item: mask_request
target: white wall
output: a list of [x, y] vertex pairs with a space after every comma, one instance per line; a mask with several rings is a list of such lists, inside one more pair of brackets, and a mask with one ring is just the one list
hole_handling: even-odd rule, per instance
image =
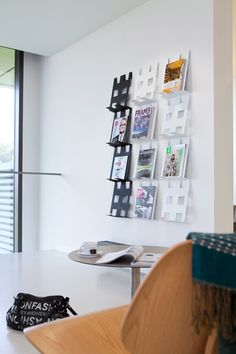
[[234, 164], [233, 163], [234, 168], [234, 174], [233, 172], [234, 180], [234, 185], [233, 204], [236, 205], [236, 77], [234, 77], [233, 80], [233, 146], [234, 146], [233, 150], [234, 160], [233, 158]]
[[236, 205], [236, 0], [233, 0], [233, 77], [233, 127], [233, 144], [234, 148], [233, 148], [234, 174], [233, 172], [234, 179], [233, 186], [234, 184], [233, 204]]
[[[122, 17], [56, 55], [42, 61], [41, 109], [40, 126], [41, 131], [40, 142], [41, 170], [62, 173], [63, 177], [49, 177], [41, 178], [40, 205], [40, 247], [67, 250], [78, 248], [83, 239], [98, 240], [115, 240], [120, 242], [161, 245], [171, 245], [185, 238], [189, 231], [213, 231], [215, 227], [215, 201], [217, 201], [214, 171], [216, 164], [214, 157], [215, 144], [219, 143], [214, 124], [214, 23], [213, 0], [180, 0], [177, 6], [175, 1], [153, 0]], [[159, 60], [162, 74], [167, 58], [190, 49], [191, 53], [187, 87], [192, 93], [191, 104], [191, 142], [187, 175], [191, 178], [189, 222], [182, 224], [154, 221], [131, 220], [108, 217], [112, 193], [113, 184], [106, 180], [110, 173], [112, 148], [104, 143], [109, 140], [112, 116], [105, 108], [109, 103], [113, 78], [137, 69], [141, 65], [155, 58]], [[231, 215], [224, 217], [221, 227], [224, 231], [232, 231]], [[231, 179], [232, 167], [225, 174], [224, 182], [232, 192]], [[231, 202], [227, 195], [222, 203], [226, 205], [227, 214]], [[228, 134], [231, 124], [227, 124], [225, 138], [232, 139]], [[229, 10], [226, 5], [226, 16], [230, 17]], [[225, 151], [224, 158], [231, 160]], [[226, 66], [224, 70], [232, 70]], [[224, 136], [220, 135], [221, 143]]]
[[232, 23], [232, 1], [227, 1], [215, 0], [214, 3], [214, 203], [214, 230], [218, 232], [232, 231], [233, 223], [233, 132], [233, 54]]
[[[23, 102], [23, 171], [34, 172], [40, 171], [39, 148], [40, 140], [39, 136], [40, 114], [40, 57], [36, 55], [25, 53], [24, 56], [24, 79]], [[38, 230], [39, 226], [39, 188], [40, 178], [36, 175], [23, 175], [23, 190], [22, 201], [23, 205], [22, 224], [22, 236], [23, 250], [25, 251], [38, 249], [38, 240], [39, 234]]]

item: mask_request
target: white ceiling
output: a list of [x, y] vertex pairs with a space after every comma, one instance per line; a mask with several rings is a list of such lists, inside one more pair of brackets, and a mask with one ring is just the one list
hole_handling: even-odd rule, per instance
[[0, 0], [0, 46], [4, 46], [29, 52], [42, 55], [52, 55], [63, 49], [74, 42], [80, 39], [136, 7], [148, 1], [149, 0]]

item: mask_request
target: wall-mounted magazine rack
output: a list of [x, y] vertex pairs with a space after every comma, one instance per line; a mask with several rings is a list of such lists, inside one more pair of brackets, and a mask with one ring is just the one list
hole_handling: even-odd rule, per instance
[[[188, 200], [190, 180], [185, 177], [190, 139], [189, 134], [189, 110], [190, 94], [186, 89], [186, 81], [190, 52], [188, 51], [168, 60], [163, 77], [163, 85], [159, 94], [162, 111], [162, 123], [159, 135], [159, 139], [165, 139], [167, 142], [163, 159], [160, 179], [162, 186], [165, 186], [161, 214], [161, 220], [176, 222], [185, 222]], [[161, 145], [164, 146], [163, 140]]]
[[[158, 109], [158, 86], [159, 64], [157, 60], [155, 60], [140, 68], [134, 75], [134, 90], [132, 103], [134, 104], [132, 122], [131, 143], [135, 144], [135, 149], [138, 155], [135, 168], [130, 178], [136, 186], [139, 182], [139, 188], [135, 193], [133, 209], [133, 217], [141, 219], [152, 219], [154, 214], [155, 206], [155, 202], [150, 206], [142, 204], [147, 200], [148, 196], [152, 199], [152, 194], [155, 200], [156, 199], [157, 189], [157, 180], [154, 179], [154, 174], [156, 158], [158, 146], [157, 139], [154, 138], [156, 126], [156, 120]], [[145, 166], [145, 160], [147, 160], [147, 164]], [[144, 186], [140, 185], [144, 182]], [[154, 187], [152, 184], [154, 181]]]
[[165, 190], [164, 195], [161, 214], [161, 220], [167, 221], [178, 222], [185, 222], [188, 203], [188, 199], [190, 184], [190, 180], [172, 181], [167, 181]]
[[114, 187], [110, 211], [110, 216], [117, 217], [129, 217], [128, 215], [130, 204], [130, 198], [132, 190], [132, 183], [129, 179], [129, 172], [132, 149], [132, 146], [129, 141], [131, 117], [132, 113], [132, 108], [128, 106], [129, 94], [129, 90], [131, 85], [132, 73], [130, 72], [127, 77], [124, 75], [120, 76], [120, 79], [114, 78], [111, 97], [109, 108], [107, 107], [110, 111], [114, 113], [112, 126], [110, 140], [107, 144], [115, 148], [113, 156], [112, 166], [109, 181], [115, 182]]
[[[155, 211], [155, 203], [158, 189], [158, 197], [164, 202], [158, 208], [159, 220], [175, 222], [186, 222], [186, 216], [190, 184], [190, 180], [185, 177], [190, 139], [190, 121], [189, 117], [190, 93], [186, 89], [186, 80], [190, 53], [186, 52], [169, 59], [165, 69], [163, 80], [163, 87], [158, 87], [160, 72], [157, 60], [139, 70], [134, 76], [135, 82], [132, 101], [133, 113], [129, 103], [132, 73], [114, 79], [109, 109], [113, 114], [113, 119], [110, 140], [107, 144], [114, 148], [112, 167], [109, 180], [114, 183], [114, 187], [109, 216], [127, 218], [131, 217], [146, 220], [157, 218]], [[142, 150], [145, 157], [145, 150], [152, 150], [156, 146], [155, 161], [158, 149], [158, 162], [156, 168], [154, 163], [154, 167], [147, 176], [140, 168], [140, 176], [135, 174], [135, 161], [130, 164], [131, 149], [133, 154], [137, 155], [137, 161]], [[123, 175], [118, 173], [115, 177], [113, 172], [116, 161], [125, 171]], [[175, 167], [174, 161], [168, 164], [168, 159], [173, 155], [179, 159], [179, 167]], [[157, 129], [156, 125], [158, 111], [160, 116]], [[170, 152], [160, 153], [163, 149], [170, 149]], [[124, 154], [125, 149], [130, 149], [128, 155]], [[175, 168], [180, 171], [176, 174], [172, 172]], [[170, 170], [165, 176], [163, 170]], [[127, 173], [130, 167], [133, 173]], [[184, 157], [180, 159], [182, 153]], [[179, 77], [175, 76], [179, 73]], [[123, 130], [124, 125], [126, 130]]]
[[141, 68], [140, 67], [138, 72], [135, 76], [135, 80], [136, 80], [133, 98], [133, 103], [137, 106], [146, 104], [151, 103], [156, 103], [157, 99], [158, 87], [157, 88], [158, 80], [158, 63], [157, 61], [153, 61], [153, 62]]

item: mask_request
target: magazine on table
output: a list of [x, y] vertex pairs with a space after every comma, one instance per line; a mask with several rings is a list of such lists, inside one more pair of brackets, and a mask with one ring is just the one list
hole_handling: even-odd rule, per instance
[[152, 266], [156, 261], [160, 259], [163, 254], [161, 253], [154, 253], [148, 252], [140, 255], [140, 257], [136, 260], [135, 260], [130, 264], [134, 267], [148, 266]]
[[96, 263], [99, 264], [103, 264], [110, 263], [115, 261], [122, 260], [122, 258], [129, 259], [130, 261], [130, 263], [138, 259], [141, 254], [143, 253], [144, 249], [142, 246], [138, 245], [131, 245], [133, 246], [129, 246], [129, 247], [117, 252], [110, 252], [105, 254], [105, 255], [98, 259]]
[[167, 64], [166, 66], [164, 80], [163, 88], [163, 92], [168, 93], [183, 90], [184, 88], [184, 80], [187, 63], [186, 59], [180, 59], [175, 61], [174, 61]]
[[140, 149], [138, 159], [134, 175], [134, 178], [146, 178], [150, 179], [153, 178], [155, 164], [156, 154], [156, 150], [155, 148], [152, 148], [148, 149]]
[[154, 212], [156, 195], [156, 191], [157, 187], [155, 186], [141, 186], [137, 189], [136, 193], [136, 197], [134, 209], [134, 216], [135, 218], [146, 219], [151, 219], [153, 216]]
[[165, 148], [163, 166], [161, 176], [164, 177], [184, 177], [185, 173], [186, 162], [187, 152], [187, 144], [177, 144], [172, 146], [168, 146]]
[[151, 131], [150, 133], [152, 123], [154, 107], [153, 106], [149, 104], [150, 105], [145, 105], [138, 107], [135, 111], [134, 116], [134, 120], [132, 134], [132, 139], [149, 138], [147, 137], [151, 138]]

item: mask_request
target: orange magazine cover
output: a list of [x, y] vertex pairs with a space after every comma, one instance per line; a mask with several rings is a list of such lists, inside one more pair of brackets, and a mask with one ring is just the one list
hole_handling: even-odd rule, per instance
[[180, 59], [173, 62], [167, 64], [166, 66], [164, 79], [163, 92], [168, 93], [175, 91], [179, 91], [183, 89], [183, 84], [184, 72], [186, 61], [185, 59]]

